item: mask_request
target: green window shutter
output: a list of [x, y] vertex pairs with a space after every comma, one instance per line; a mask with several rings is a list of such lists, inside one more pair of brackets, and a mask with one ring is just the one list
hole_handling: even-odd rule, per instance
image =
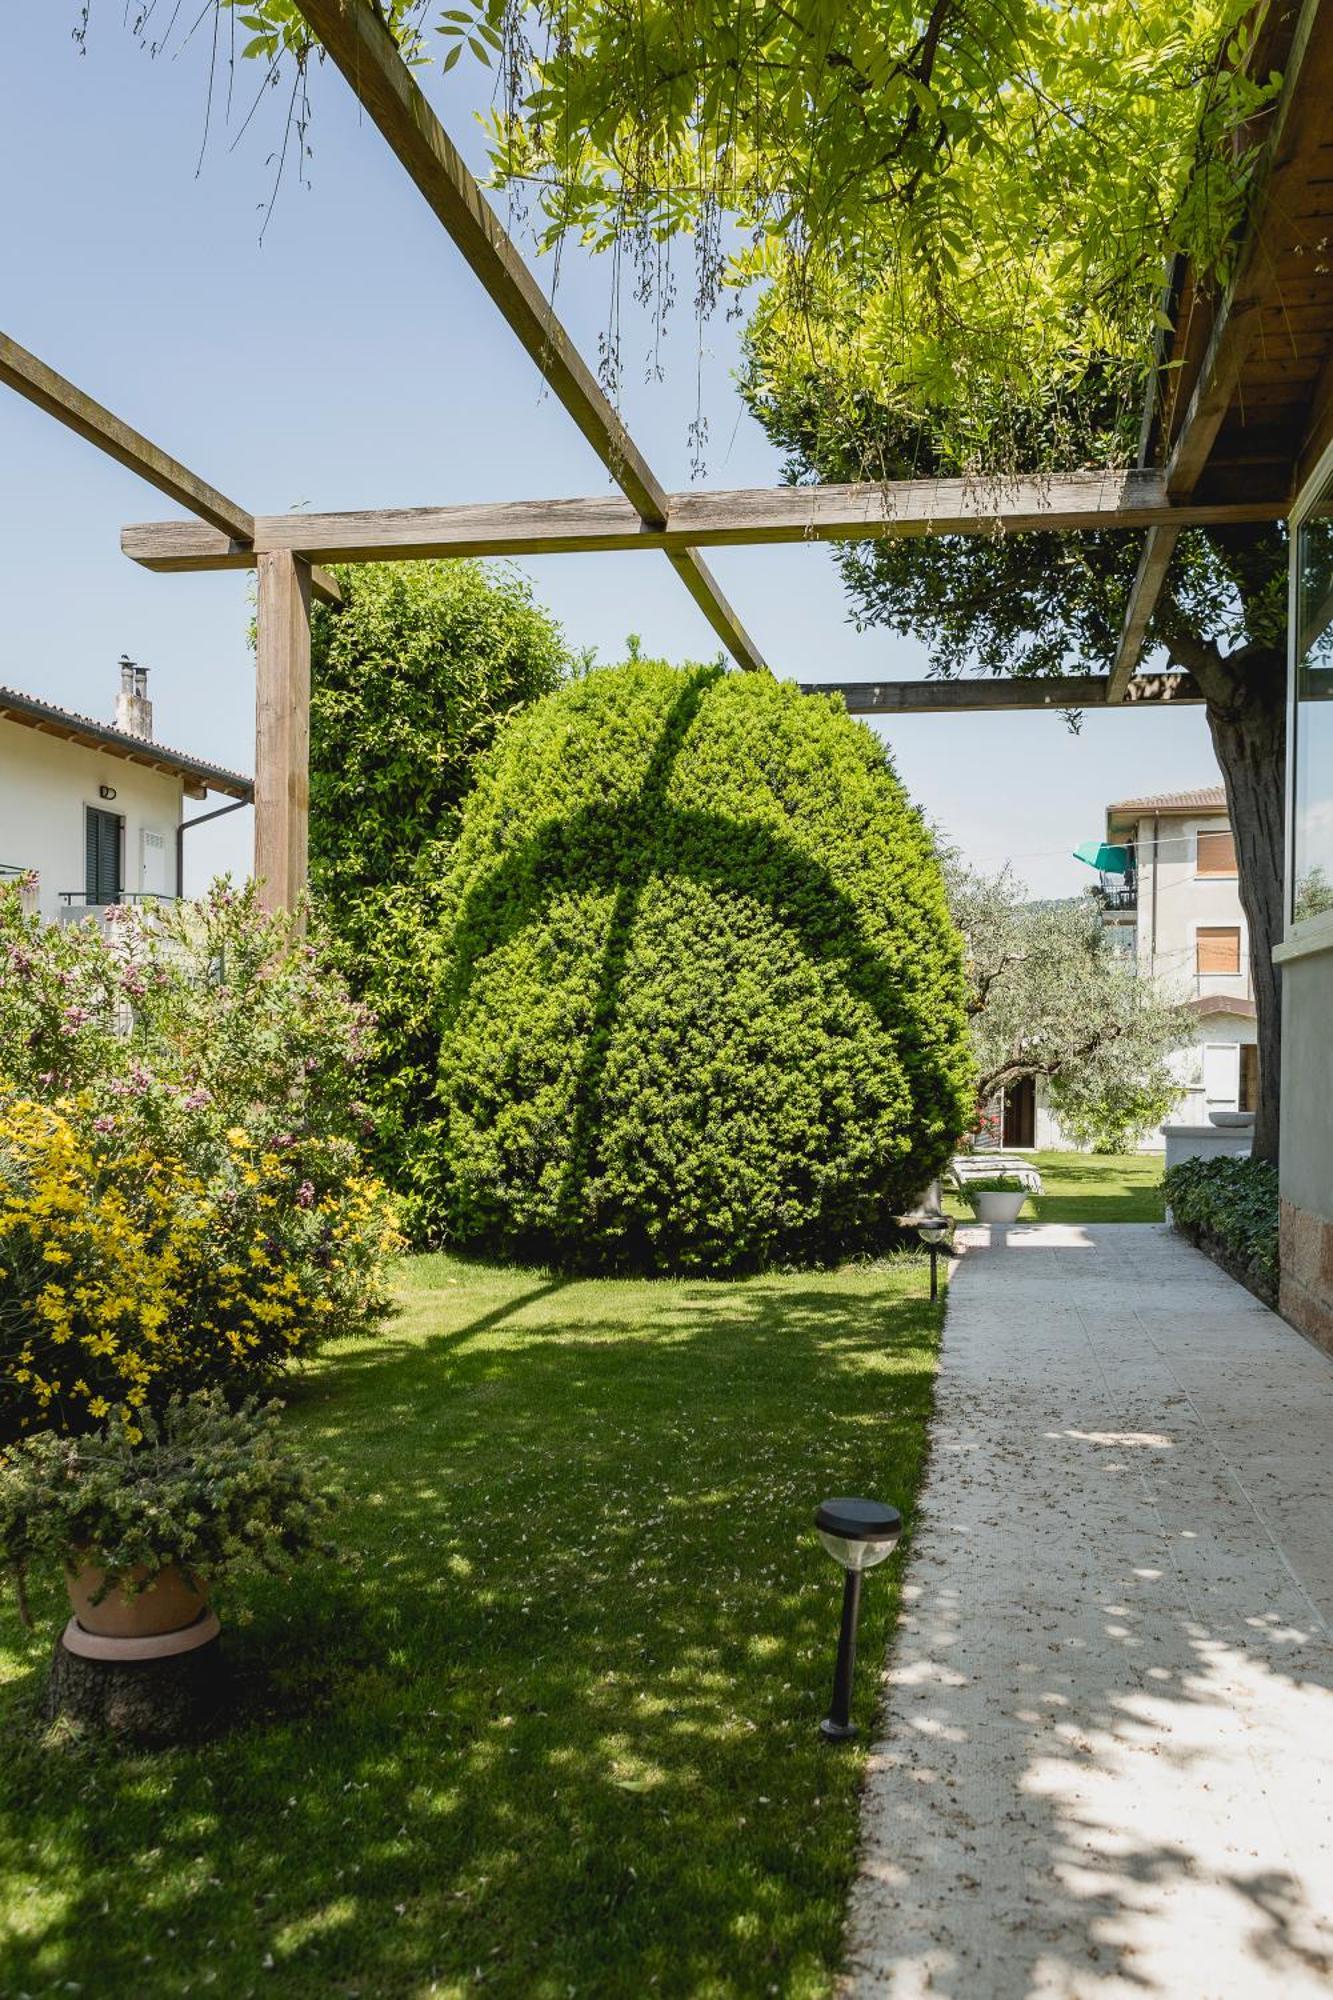
[[121, 816], [87, 807], [85, 827], [86, 898], [89, 904], [103, 905], [119, 902], [123, 892], [121, 867], [122, 825]]
[[93, 904], [97, 899], [98, 862], [99, 846], [98, 814], [95, 809], [85, 808], [85, 901]]

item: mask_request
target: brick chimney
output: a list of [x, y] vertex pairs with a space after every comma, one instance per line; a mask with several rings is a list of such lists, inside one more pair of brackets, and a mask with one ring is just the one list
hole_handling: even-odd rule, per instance
[[121, 684], [116, 700], [114, 722], [116, 728], [124, 733], [147, 740], [152, 740], [153, 728], [152, 704], [147, 693], [148, 668], [136, 664], [123, 653], [119, 661]]

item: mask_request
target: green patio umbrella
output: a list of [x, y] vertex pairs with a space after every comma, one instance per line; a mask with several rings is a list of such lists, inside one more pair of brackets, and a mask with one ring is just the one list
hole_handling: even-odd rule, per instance
[[1129, 872], [1129, 853], [1126, 846], [1089, 841], [1073, 849], [1073, 856], [1101, 873], [1125, 875]]

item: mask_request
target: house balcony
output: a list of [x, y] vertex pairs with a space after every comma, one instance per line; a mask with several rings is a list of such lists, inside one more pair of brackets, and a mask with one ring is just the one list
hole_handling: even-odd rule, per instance
[[60, 907], [56, 918], [61, 925], [76, 924], [91, 920], [105, 928], [108, 910], [127, 905], [149, 906], [177, 901], [176, 896], [154, 892], [125, 892], [106, 902], [93, 902], [88, 899], [86, 891], [59, 892]]
[[1106, 916], [1133, 916], [1137, 911], [1137, 881], [1120, 878], [1103, 879], [1094, 892]]

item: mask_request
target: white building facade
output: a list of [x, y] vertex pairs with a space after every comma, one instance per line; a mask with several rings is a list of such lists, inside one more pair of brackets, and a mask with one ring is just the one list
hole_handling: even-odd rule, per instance
[[145, 669], [124, 660], [114, 722], [106, 725], [7, 687], [0, 687], [0, 879], [33, 878], [26, 900], [48, 921], [77, 921], [124, 901], [173, 898], [180, 893], [181, 840], [186, 798], [202, 799], [215, 792], [243, 804], [253, 797], [251, 780], [159, 744], [153, 738]]

